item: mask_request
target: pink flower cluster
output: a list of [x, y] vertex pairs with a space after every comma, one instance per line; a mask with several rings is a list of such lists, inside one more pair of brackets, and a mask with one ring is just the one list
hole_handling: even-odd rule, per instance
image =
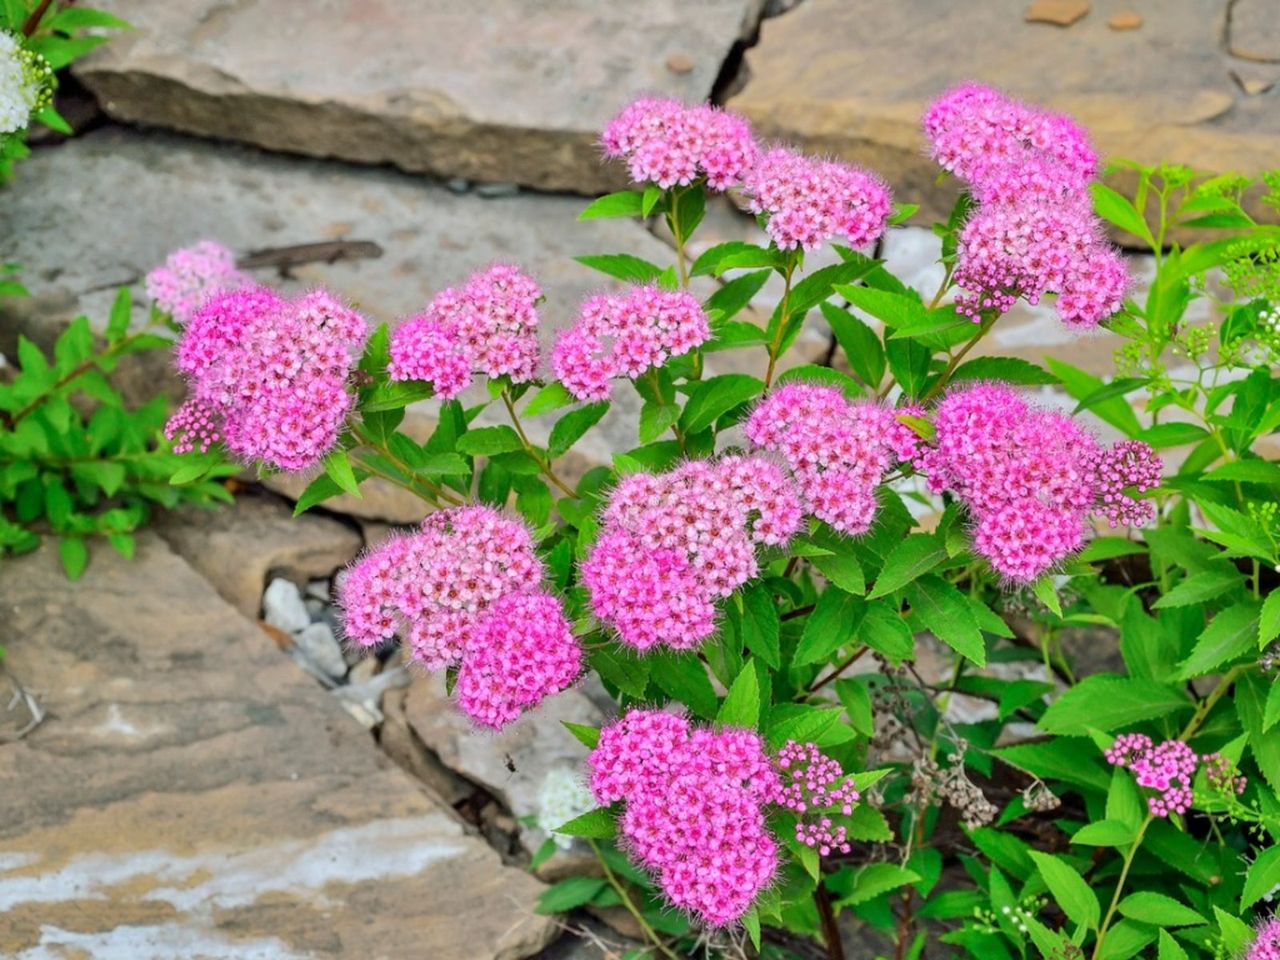
[[1131, 733], [1118, 736], [1105, 754], [1108, 764], [1132, 770], [1139, 786], [1157, 791], [1147, 799], [1150, 812], [1157, 817], [1167, 817], [1172, 814], [1184, 814], [1190, 807], [1193, 799], [1192, 780], [1199, 763], [1198, 755], [1182, 740], [1167, 740], [1155, 746], [1150, 738], [1142, 734]]
[[539, 366], [538, 317], [536, 305], [542, 294], [537, 282], [512, 265], [498, 264], [472, 275], [461, 288], [447, 288], [435, 296], [423, 314], [409, 318], [395, 330], [390, 347], [389, 376], [393, 381], [420, 380], [432, 383], [436, 395], [449, 400], [469, 386], [476, 368], [493, 378], [507, 376], [517, 383], [534, 379]]
[[1207, 782], [1211, 789], [1225, 795], [1242, 795], [1247, 787], [1247, 778], [1239, 773], [1234, 763], [1218, 751], [1201, 756], [1200, 760]]
[[246, 287], [213, 296], [192, 316], [177, 347], [177, 366], [190, 383], [191, 397], [169, 420], [164, 431], [180, 454], [197, 448], [203, 452], [220, 439], [234, 455], [284, 471], [302, 471], [316, 466], [335, 445], [352, 401], [346, 382], [367, 336], [366, 320], [327, 293], [319, 290], [288, 302], [261, 288]]
[[402, 633], [414, 658], [433, 671], [458, 666], [455, 694], [461, 709], [479, 723], [497, 729], [519, 717], [520, 713], [570, 685], [581, 672], [581, 652], [558, 599], [542, 591], [543, 568], [526, 525], [489, 507], [471, 505], [438, 512], [426, 518], [415, 534], [392, 537], [351, 565], [340, 580], [338, 595], [347, 637], [358, 646], [373, 647]]
[[626, 159], [631, 177], [636, 182], [651, 182], [665, 189], [692, 183], [701, 176], [712, 190], [725, 190], [736, 185], [758, 156], [758, 149], [748, 122], [738, 115], [707, 105], [688, 106], [669, 98], [640, 97], [629, 104], [603, 129], [601, 141], [606, 157]]
[[928, 108], [923, 121], [936, 161], [965, 181], [978, 206], [961, 231], [955, 281], [965, 292], [955, 300], [960, 310], [978, 322], [986, 309], [1003, 314], [1021, 297], [1034, 304], [1046, 293], [1058, 294], [1056, 309], [1065, 324], [1088, 329], [1119, 310], [1129, 282], [1124, 261], [1106, 241], [1100, 224], [1093, 212], [1088, 186], [1097, 173], [1098, 160], [1083, 130], [1068, 117], [1035, 109], [979, 84], [963, 84], [943, 94]]
[[756, 732], [728, 726], [718, 731], [692, 727], [686, 718], [657, 710], [630, 709], [622, 718], [602, 729], [597, 746], [588, 758], [591, 790], [599, 804], [626, 803], [619, 826], [627, 848], [635, 861], [655, 872], [659, 886], [672, 903], [719, 927], [738, 921], [778, 870], [778, 848], [764, 821], [770, 805], [819, 818], [815, 823], [798, 822], [796, 839], [825, 855], [835, 848], [848, 853], [846, 828], [834, 826], [827, 813], [848, 815], [859, 796], [850, 786], [838, 784], [844, 777], [839, 765], [810, 744], [786, 743], [775, 762], [769, 758]]
[[853, 247], [868, 246], [883, 234], [891, 213], [892, 199], [889, 187], [874, 174], [849, 164], [812, 158], [784, 148], [776, 148], [765, 153], [743, 178], [744, 192], [751, 212], [767, 216], [766, 230], [779, 248], [811, 250], [834, 237], [842, 238]]
[[710, 339], [709, 321], [697, 299], [687, 292], [662, 290], [655, 285], [633, 287], [623, 294], [601, 294], [586, 299], [574, 325], [559, 336], [553, 349], [551, 360], [555, 374], [573, 396], [582, 400], [605, 400], [610, 396], [612, 378], [625, 376], [634, 380], [650, 368], [664, 363], [668, 358], [682, 355]]
[[836, 388], [804, 384], [789, 384], [773, 390], [754, 410], [744, 429], [751, 443], [781, 455], [794, 473], [803, 494], [805, 509], [836, 529], [853, 536], [869, 530], [877, 510], [876, 488], [894, 463], [914, 458], [919, 441], [915, 433], [896, 418], [893, 410], [873, 403], [852, 403]]
[[632, 474], [620, 480], [603, 514], [600, 536], [581, 568], [582, 583], [587, 587], [595, 615], [616, 629], [623, 643], [642, 651], [662, 643], [676, 649], [694, 649], [715, 630], [715, 602], [758, 574], [755, 546], [785, 544], [800, 527], [802, 512], [795, 487], [780, 468], [766, 459], [729, 456], [716, 462], [694, 461], [665, 474]]
[[1258, 926], [1254, 940], [1245, 956], [1245, 960], [1280, 960], [1280, 917], [1274, 916], [1265, 920]]
[[1128, 442], [1106, 450], [1071, 417], [1029, 406], [1007, 385], [982, 383], [951, 391], [934, 411], [935, 441], [918, 455], [913, 464], [926, 474], [934, 492], [949, 490], [960, 496], [976, 521], [973, 535], [975, 550], [999, 572], [1017, 583], [1032, 581], [1083, 545], [1090, 513], [1098, 513], [1115, 522], [1146, 522], [1153, 514], [1152, 506], [1125, 493], [1130, 485], [1143, 492], [1160, 483], [1160, 461], [1148, 445]]
[[199, 307], [214, 294], [250, 285], [253, 279], [236, 269], [234, 256], [230, 250], [217, 242], [206, 240], [189, 247], [176, 250], [169, 255], [163, 264], [150, 271], [145, 278], [146, 293], [161, 309], [168, 313], [180, 324], [187, 323]]

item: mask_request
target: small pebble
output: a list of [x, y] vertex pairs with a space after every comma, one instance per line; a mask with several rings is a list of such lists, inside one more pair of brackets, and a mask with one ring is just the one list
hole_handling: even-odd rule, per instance
[[269, 624], [288, 633], [295, 633], [310, 625], [311, 617], [296, 585], [284, 578], [274, 578], [263, 595], [263, 619]]
[[308, 582], [305, 590], [306, 596], [327, 603], [331, 601], [331, 594], [330, 581], [327, 579], [316, 579]]
[[471, 184], [469, 180], [459, 177], [448, 178], [445, 184], [447, 189], [456, 194], [465, 194], [470, 190]]
[[670, 72], [680, 75], [691, 73], [695, 65], [691, 57], [684, 53], [673, 53], [667, 59], [665, 63], [666, 67]]
[[1064, 27], [1070, 26], [1090, 12], [1091, 4], [1086, 0], [1035, 0], [1027, 10], [1024, 17], [1027, 22], [1046, 23]]
[[1143, 19], [1141, 15], [1134, 11], [1124, 11], [1114, 15], [1108, 19], [1107, 23], [1112, 30], [1119, 31], [1126, 31], [1135, 30], [1141, 27], [1143, 23]]
[[476, 193], [480, 196], [486, 198], [502, 198], [517, 195], [519, 192], [519, 186], [514, 183], [489, 183], [487, 184], [482, 184], [476, 187]]
[[347, 674], [347, 666], [342, 649], [328, 625], [322, 622], [308, 624], [305, 628], [294, 635], [295, 645], [313, 664], [326, 674], [338, 680]]

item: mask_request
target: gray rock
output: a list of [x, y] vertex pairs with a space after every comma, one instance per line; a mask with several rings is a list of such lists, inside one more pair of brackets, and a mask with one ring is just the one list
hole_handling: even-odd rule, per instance
[[342, 648], [328, 624], [320, 621], [308, 624], [293, 635], [294, 644], [315, 666], [334, 679], [340, 679], [346, 675], [347, 667]]
[[262, 598], [263, 619], [269, 624], [287, 633], [296, 634], [311, 625], [311, 618], [302, 599], [297, 587], [292, 581], [278, 577], [271, 581]]
[[304, 592], [306, 596], [326, 604], [331, 601], [331, 580], [327, 579], [314, 579], [307, 582]]
[[[597, 138], [600, 127], [633, 95], [653, 91], [698, 101], [708, 96], [733, 45], [753, 31], [763, 0], [651, 0], [642, 4], [593, 3], [588, 0], [488, 0], [481, 15], [459, 4], [398, 4], [377, 0], [329, 0], [321, 12], [306, 4], [229, 4], [221, 0], [180, 0], [162, 5], [139, 0], [103, 0], [102, 6], [137, 26], [77, 65], [77, 74], [112, 116], [214, 137], [240, 140], [283, 151], [375, 163], [488, 182], [517, 182], [541, 188], [588, 192], [622, 184], [622, 171], [600, 165]], [[679, 53], [689, 68], [679, 74], [666, 68], [667, 57]]]

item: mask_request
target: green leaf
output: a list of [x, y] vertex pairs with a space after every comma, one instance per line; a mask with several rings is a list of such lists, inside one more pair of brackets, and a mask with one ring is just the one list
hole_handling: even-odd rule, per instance
[[471, 472], [471, 467], [462, 457], [454, 453], [438, 453], [436, 454], [422, 454], [416, 458], [413, 465], [418, 472], [431, 476], [465, 476]]
[[1098, 761], [1082, 757], [1094, 757], [1097, 753], [1088, 740], [1062, 737], [1045, 741], [1021, 744], [997, 749], [994, 753], [1000, 760], [1035, 776], [1056, 779], [1095, 791], [1107, 791], [1112, 776], [1103, 770]]
[[750, 375], [728, 373], [702, 381], [694, 390], [680, 418], [681, 427], [688, 433], [697, 433], [711, 425], [717, 418], [759, 395], [764, 389], [764, 382]]
[[552, 430], [548, 442], [548, 450], [552, 457], [558, 457], [569, 449], [593, 426], [608, 412], [610, 405], [609, 401], [596, 401], [570, 412], [557, 421]]
[[125, 336], [128, 330], [131, 318], [132, 300], [131, 290], [127, 287], [121, 287], [117, 292], [110, 311], [106, 334], [108, 342], [114, 344]]
[[896, 545], [886, 558], [883, 567], [866, 598], [875, 599], [896, 591], [932, 570], [947, 558], [946, 549], [935, 535], [919, 533], [910, 535]]
[[1119, 848], [1126, 847], [1132, 842], [1135, 836], [1134, 832], [1128, 825], [1117, 820], [1103, 820], [1087, 824], [1072, 835], [1070, 842], [1081, 845], [1115, 847]]
[[1203, 675], [1254, 650], [1259, 627], [1260, 609], [1258, 602], [1248, 598], [1216, 614], [1199, 636], [1191, 653], [1180, 665], [1180, 679], [1187, 680]]
[[1192, 424], [1173, 422], [1169, 423], [1156, 424], [1138, 433], [1137, 439], [1147, 443], [1155, 449], [1161, 449], [1197, 443], [1211, 435], [1204, 428]]
[[772, 669], [777, 670], [781, 664], [780, 641], [780, 619], [770, 591], [761, 582], [752, 582], [742, 590], [743, 610], [742, 628], [744, 643], [750, 652], [761, 659]]
[[663, 272], [661, 268], [639, 257], [630, 254], [619, 253], [615, 254], [582, 255], [574, 257], [576, 261], [605, 274], [626, 281], [644, 284], [656, 281]]
[[643, 215], [644, 194], [639, 191], [628, 190], [608, 194], [594, 200], [580, 213], [577, 219], [581, 221], [597, 219], [639, 217]]
[[673, 405], [659, 404], [649, 401], [644, 404], [640, 414], [638, 432], [639, 439], [642, 444], [651, 443], [659, 437], [675, 423], [680, 417], [680, 408]]
[[895, 328], [917, 322], [924, 316], [926, 309], [916, 293], [898, 293], [870, 286], [839, 284], [834, 289], [850, 303], [879, 320], [888, 327]]
[[1090, 563], [1125, 556], [1146, 554], [1147, 550], [1146, 545], [1119, 537], [1098, 537], [1088, 543], [1082, 551], [1077, 555], [1076, 559], [1082, 562]]
[[831, 303], [822, 303], [819, 308], [828, 322], [854, 373], [872, 389], [878, 388], [886, 367], [886, 357], [879, 338], [863, 321]]
[[1063, 617], [1063, 610], [1052, 576], [1044, 575], [1032, 584], [1032, 592], [1042, 603], [1058, 617]]
[[759, 953], [761, 942], [761, 925], [757, 909], [754, 905], [740, 918], [740, 922], [746, 930], [755, 950]]
[[897, 665], [911, 659], [914, 653], [914, 635], [907, 623], [895, 608], [884, 602], [876, 602], [868, 605], [858, 630], [858, 639], [887, 659], [890, 663]]
[[472, 456], [482, 455], [487, 456], [524, 449], [524, 445], [516, 431], [509, 426], [500, 425], [469, 430], [456, 441], [456, 450], [460, 453]]
[[1264, 709], [1262, 724], [1262, 732], [1266, 733], [1280, 721], [1280, 683], [1271, 683]]
[[598, 894], [607, 887], [606, 881], [597, 877], [572, 876], [558, 882], [541, 894], [535, 912], [543, 915], [567, 912], [588, 903]]
[[1185, 692], [1177, 687], [1148, 680], [1103, 674], [1096, 674], [1085, 678], [1062, 694], [1048, 708], [1039, 723], [1040, 728], [1048, 732], [1064, 735], [1082, 735], [1093, 729], [1108, 732], [1159, 716], [1190, 710], [1192, 705]]
[[834, 586], [829, 586], [818, 598], [815, 608], [806, 621], [792, 661], [796, 667], [825, 662], [834, 653], [851, 640], [867, 609], [867, 603], [860, 598], [853, 596]]
[[1068, 918], [1074, 922], [1091, 930], [1097, 930], [1101, 917], [1101, 911], [1097, 896], [1077, 871], [1055, 856], [1034, 850], [1029, 852], [1050, 892]]
[[748, 660], [735, 679], [717, 713], [716, 722], [722, 725], [754, 729], [759, 724], [761, 703], [760, 680], [756, 673], [756, 660]]
[[831, 554], [811, 558], [811, 564], [824, 575], [828, 581], [847, 593], [857, 596], [864, 594], [866, 590], [864, 570], [856, 557], [851, 554]]
[[1160, 930], [1158, 935], [1159, 939], [1158, 956], [1157, 960], [1189, 960], [1188, 955], [1182, 946], [1165, 930]]
[[1095, 182], [1090, 185], [1095, 210], [1099, 217], [1127, 232], [1141, 239], [1150, 247], [1154, 248], [1157, 244], [1144, 218], [1131, 201], [1112, 188], [1100, 182]]
[[1072, 413], [1078, 414], [1114, 398], [1120, 398], [1147, 385], [1149, 381], [1143, 378], [1118, 378], [1109, 383], [1104, 383], [1081, 398]]
[[[1078, 401], [1089, 396], [1105, 386], [1101, 380], [1069, 364], [1046, 356], [1045, 361], [1050, 370], [1059, 378], [1069, 395]], [[1122, 397], [1113, 397], [1090, 406], [1092, 413], [1118, 429], [1128, 437], [1135, 437], [1142, 429], [1132, 408]]]
[[1273, 590], [1268, 595], [1263, 604], [1260, 614], [1258, 640], [1259, 649], [1265, 647], [1280, 634], [1280, 591]]
[[932, 335], [962, 329], [969, 331], [976, 329], [972, 321], [968, 318], [959, 314], [954, 306], [945, 306], [915, 314], [902, 321], [889, 332], [889, 339], [898, 339], [910, 337], [928, 340]]
[[1116, 767], [1112, 773], [1112, 778], [1108, 790], [1105, 811], [1106, 819], [1124, 823], [1134, 835], [1141, 829], [1141, 825], [1147, 813], [1147, 808], [1137, 787], [1135, 778], [1128, 772]]
[[1280, 846], [1273, 845], [1261, 851], [1249, 868], [1240, 901], [1240, 912], [1246, 911], [1280, 884]]
[[607, 682], [633, 698], [642, 698], [646, 692], [651, 672], [652, 658], [641, 657], [627, 649], [608, 647], [604, 647], [591, 651], [589, 658], [590, 666]]
[[581, 743], [589, 749], [594, 749], [598, 744], [600, 736], [600, 729], [591, 726], [562, 720], [561, 724]]
[[563, 384], [556, 380], [544, 386], [533, 395], [526, 405], [522, 416], [529, 417], [536, 416], [576, 402], [576, 400]]
[[616, 835], [616, 827], [614, 819], [609, 810], [605, 808], [596, 808], [574, 818], [554, 829], [555, 833], [571, 836], [598, 839], [607, 839]]
[[667, 694], [690, 708], [694, 713], [707, 719], [714, 718], [718, 710], [719, 702], [702, 663], [694, 653], [677, 653], [664, 651], [658, 654], [650, 654], [646, 658], [652, 665], [650, 680]]
[[359, 499], [362, 495], [347, 454], [346, 450], [334, 449], [324, 459], [323, 464], [326, 475], [343, 491]]
[[836, 902], [840, 906], [854, 906], [868, 901], [882, 894], [919, 881], [920, 875], [897, 864], [885, 862], [869, 864], [855, 871], [850, 882], [850, 891]]
[[[717, 318], [712, 325], [713, 338], [719, 339], [724, 336], [724, 324], [748, 305], [764, 285], [772, 272], [768, 270], [759, 270], [745, 274], [726, 283], [707, 299], [705, 308], [708, 313], [718, 312]], [[759, 331], [760, 339], [764, 337], [763, 331]], [[749, 325], [755, 330], [760, 330], [753, 325]]]
[[952, 374], [951, 380], [996, 380], [1018, 385], [1055, 385], [1060, 382], [1059, 378], [1036, 364], [1018, 358], [989, 356], [969, 360], [960, 365]]
[[413, 403], [432, 397], [435, 393], [432, 385], [424, 381], [398, 381], [377, 384], [361, 402], [360, 406], [362, 413], [373, 413], [401, 409]]
[[1123, 916], [1162, 928], [1193, 925], [1207, 923], [1206, 919], [1195, 911], [1169, 896], [1151, 891], [1141, 891], [1129, 895], [1119, 903], [1118, 910]]
[[909, 584], [907, 590], [907, 598], [913, 612], [927, 629], [958, 653], [980, 666], [986, 666], [986, 654], [985, 643], [972, 609], [964, 595], [955, 587], [937, 575], [927, 575]]
[[929, 348], [914, 340], [891, 340], [886, 343], [886, 354], [890, 370], [908, 398], [914, 399], [919, 396], [928, 376], [931, 353]]
[[883, 843], [892, 841], [894, 835], [883, 813], [865, 802], [854, 806], [854, 811], [846, 820], [848, 836], [852, 841]]
[[1205, 474], [1203, 479], [1210, 481], [1257, 483], [1273, 487], [1280, 486], [1280, 465], [1269, 461], [1253, 459], [1233, 461], [1222, 465]]
[[88, 561], [88, 550], [84, 540], [79, 537], [61, 537], [59, 544], [59, 554], [62, 565], [68, 579], [74, 581], [79, 579], [86, 569]]
[[320, 474], [301, 493], [295, 505], [293, 513], [295, 517], [301, 514], [311, 507], [328, 499], [341, 494], [342, 490], [332, 478], [326, 474]]
[[1232, 567], [1218, 566], [1205, 571], [1193, 574], [1181, 581], [1153, 604], [1153, 608], [1162, 609], [1201, 604], [1239, 587], [1243, 585], [1244, 579], [1241, 574]]

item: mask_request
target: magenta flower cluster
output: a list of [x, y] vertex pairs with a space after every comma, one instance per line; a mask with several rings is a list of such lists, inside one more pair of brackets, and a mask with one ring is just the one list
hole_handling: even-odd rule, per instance
[[542, 591], [543, 568], [526, 525], [487, 506], [465, 506], [433, 513], [414, 534], [394, 536], [350, 565], [339, 582], [338, 599], [348, 640], [362, 647], [376, 646], [399, 634], [406, 640], [413, 658], [432, 670], [458, 667], [455, 694], [460, 708], [477, 722], [497, 730], [546, 697], [567, 688], [580, 674], [582, 654], [558, 599]]
[[1280, 917], [1274, 916], [1262, 921], [1257, 928], [1255, 937], [1245, 956], [1245, 960], [1280, 960]]
[[1072, 327], [1091, 328], [1120, 309], [1129, 281], [1124, 261], [1106, 241], [1101, 225], [1093, 213], [1088, 186], [1097, 174], [1098, 160], [1083, 130], [1068, 117], [1035, 109], [979, 84], [963, 84], [941, 95], [925, 113], [924, 126], [938, 163], [964, 181], [978, 205], [962, 229], [954, 280], [965, 292], [955, 300], [960, 311], [979, 321], [984, 310], [1003, 314], [1021, 297], [1034, 305], [1045, 293], [1056, 293], [1059, 318]]
[[896, 418], [893, 410], [870, 402], [852, 403], [836, 388], [804, 384], [789, 384], [773, 390], [754, 410], [745, 427], [746, 436], [754, 445], [781, 455], [793, 472], [803, 494], [805, 510], [842, 532], [853, 535], [864, 533], [871, 527], [877, 509], [876, 488], [895, 463], [914, 458], [919, 441], [914, 432]]
[[608, 400], [612, 379], [625, 376], [633, 380], [672, 357], [683, 355], [711, 338], [708, 319], [696, 297], [684, 291], [665, 291], [655, 285], [633, 286], [621, 294], [601, 294], [586, 299], [575, 323], [558, 337], [553, 349], [551, 363], [555, 374], [573, 396], [581, 400]]
[[808, 157], [786, 148], [775, 148], [765, 153], [743, 178], [743, 187], [750, 211], [767, 216], [765, 229], [779, 248], [811, 250], [833, 238], [840, 238], [853, 247], [864, 247], [874, 242], [885, 230], [893, 207], [890, 188], [875, 174], [848, 164]]
[[472, 275], [460, 288], [447, 288], [434, 297], [424, 313], [407, 319], [395, 330], [390, 347], [389, 377], [394, 381], [419, 380], [431, 383], [438, 398], [451, 399], [468, 387], [477, 368], [490, 378], [506, 376], [518, 384], [534, 379], [539, 368], [538, 315], [536, 306], [542, 295], [537, 282], [513, 265], [498, 264]]
[[335, 445], [352, 402], [347, 380], [369, 332], [365, 319], [322, 290], [286, 302], [263, 288], [246, 287], [213, 296], [190, 318], [177, 348], [177, 367], [190, 383], [190, 398], [170, 419], [164, 430], [176, 452], [203, 451], [221, 439], [230, 452], [248, 462], [257, 461], [277, 470], [296, 472], [314, 468]]
[[226, 247], [214, 241], [203, 240], [190, 247], [177, 249], [168, 256], [163, 264], [150, 271], [145, 278], [145, 288], [148, 296], [164, 311], [168, 313], [180, 324], [187, 324], [194, 314], [212, 295], [250, 285], [253, 281], [249, 276], [237, 270], [233, 253]]
[[1144, 443], [1126, 443], [1107, 449], [1070, 417], [1030, 406], [1008, 385], [981, 383], [950, 391], [934, 411], [935, 440], [916, 457], [914, 465], [926, 474], [933, 492], [952, 491], [964, 502], [975, 521], [973, 532], [974, 548], [1000, 573], [1016, 582], [1030, 582], [1082, 547], [1091, 513], [1101, 514], [1113, 523], [1146, 523], [1155, 514], [1151, 502], [1134, 499], [1127, 491], [1131, 486], [1142, 492], [1159, 484], [1161, 466], [1157, 455]]
[[[796, 839], [825, 857], [834, 851], [846, 854], [851, 851], [846, 825], [836, 825], [826, 810], [836, 811], [846, 816], [852, 814], [854, 805], [861, 797], [851, 782], [847, 781], [843, 770], [838, 762], [822, 754], [815, 744], [790, 741], [778, 752], [777, 764], [780, 775], [780, 786], [776, 803], [799, 815], [796, 826]], [[816, 819], [804, 820], [806, 814], [814, 815]]]
[[1149, 737], [1142, 734], [1132, 733], [1119, 735], [1104, 755], [1111, 765], [1131, 769], [1139, 786], [1156, 791], [1147, 798], [1150, 813], [1158, 817], [1167, 817], [1173, 814], [1183, 814], [1190, 808], [1193, 798], [1192, 779], [1199, 764], [1199, 756], [1182, 740], [1167, 740], [1155, 746]]
[[779, 466], [765, 459], [727, 456], [715, 462], [692, 461], [666, 474], [637, 473], [624, 477], [613, 492], [603, 514], [600, 536], [581, 567], [581, 580], [588, 590], [594, 614], [617, 631], [622, 642], [640, 651], [662, 644], [678, 649], [694, 649], [715, 630], [715, 603], [758, 574], [756, 545], [782, 546], [799, 530], [802, 514], [798, 492]]
[[755, 161], [759, 151], [747, 121], [738, 115], [707, 105], [688, 106], [669, 98], [640, 97], [629, 104], [603, 129], [601, 141], [606, 158], [625, 158], [632, 180], [653, 183], [664, 189], [690, 184], [704, 176], [708, 187], [717, 190], [725, 190], [736, 185]]

